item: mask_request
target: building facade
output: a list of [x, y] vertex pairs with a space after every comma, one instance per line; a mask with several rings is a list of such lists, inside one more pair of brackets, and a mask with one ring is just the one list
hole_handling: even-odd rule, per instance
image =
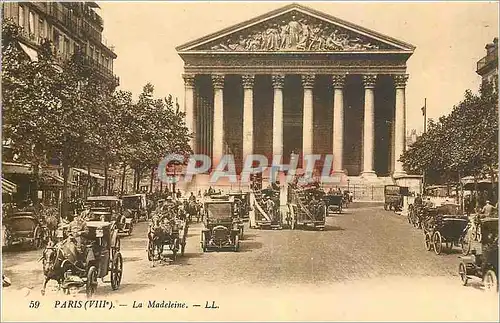
[[402, 165], [398, 160], [406, 145], [405, 89], [408, 78], [406, 63], [415, 50], [414, 46], [306, 7], [293, 4], [177, 47], [178, 53], [184, 62], [185, 102], [186, 124], [195, 135], [191, 143], [195, 152], [211, 156], [215, 162], [224, 154], [232, 153], [237, 163], [250, 154], [264, 154], [271, 160], [273, 155], [281, 155], [285, 164], [289, 162], [291, 153], [334, 155], [334, 167], [336, 172], [363, 178], [388, 177], [404, 173]]
[[497, 89], [498, 83], [498, 39], [499, 38], [495, 37], [492, 43], [487, 44], [485, 47], [486, 51], [486, 55], [477, 62], [477, 66], [476, 73], [482, 77], [482, 82], [489, 82], [494, 84], [495, 91]]
[[[94, 2], [2, 2], [2, 19], [9, 19], [22, 27], [19, 44], [31, 60], [37, 60], [39, 47], [47, 40], [51, 42], [55, 60], [61, 62], [70, 59], [75, 52], [79, 51], [84, 54], [86, 63], [91, 65], [103, 79], [109, 81], [110, 86], [115, 87], [119, 85], [119, 78], [113, 74], [113, 62], [117, 57], [112, 47], [108, 45], [102, 35], [103, 29], [103, 20], [97, 12], [99, 8], [98, 4]], [[2, 156], [2, 181], [7, 180], [17, 186], [9, 192], [14, 201], [18, 202], [26, 199], [38, 197], [45, 201], [59, 201], [63, 182], [61, 175], [61, 168], [58, 160], [49, 160], [48, 166], [41, 169], [38, 185], [34, 185], [34, 174], [32, 166], [16, 162], [17, 158], [10, 151], [10, 141], [4, 138]], [[95, 172], [104, 173], [99, 167], [92, 167], [91, 171], [74, 168], [70, 170], [69, 187], [72, 196], [92, 194], [103, 194], [102, 190], [104, 177]], [[38, 187], [38, 191], [34, 191], [34, 187]]]
[[53, 45], [54, 55], [57, 60], [65, 60], [70, 58], [76, 51], [80, 50], [85, 54], [86, 60], [91, 65], [104, 77], [113, 81], [115, 86], [119, 85], [119, 80], [113, 73], [113, 62], [117, 57], [112, 47], [107, 45], [102, 35], [103, 29], [103, 20], [96, 11], [100, 7], [94, 2], [3, 2], [2, 6], [3, 18], [12, 20], [23, 28], [21, 35], [21, 46], [32, 59], [36, 59], [38, 49], [44, 40], [50, 40]]

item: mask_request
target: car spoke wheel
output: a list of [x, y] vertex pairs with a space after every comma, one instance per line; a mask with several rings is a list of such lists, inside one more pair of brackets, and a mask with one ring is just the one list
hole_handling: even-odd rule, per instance
[[494, 293], [498, 292], [498, 284], [497, 277], [494, 271], [490, 269], [485, 274], [483, 278], [483, 283], [486, 291]]
[[431, 237], [429, 233], [425, 233], [425, 237], [424, 235], [425, 241], [425, 247], [427, 251], [431, 251], [432, 247]]
[[147, 249], [148, 259], [149, 261], [153, 261], [154, 259], [154, 250], [155, 248], [152, 240], [150, 238], [148, 241]]
[[33, 247], [36, 249], [40, 249], [43, 245], [43, 235], [42, 228], [39, 226], [37, 226], [34, 231], [33, 240]]
[[440, 255], [442, 250], [442, 237], [439, 231], [436, 231], [433, 236], [433, 245], [436, 255]]
[[86, 294], [88, 298], [92, 297], [95, 293], [97, 288], [97, 269], [95, 266], [91, 266], [87, 274], [86, 289]]
[[467, 272], [467, 271], [465, 263], [461, 262], [459, 265], [459, 275], [461, 279], [463, 287], [464, 286], [466, 286], [468, 281]]
[[119, 287], [121, 282], [123, 271], [123, 259], [121, 253], [120, 254], [119, 252], [114, 255], [113, 260], [111, 271], [111, 281], [112, 289], [116, 291]]
[[463, 239], [462, 237], [461, 243], [462, 255], [466, 256], [467, 255], [470, 253], [471, 245], [470, 241], [466, 235]]
[[237, 252], [239, 251], [240, 244], [239, 239], [239, 235], [236, 235], [235, 237], [234, 244], [235, 242], [234, 251]]

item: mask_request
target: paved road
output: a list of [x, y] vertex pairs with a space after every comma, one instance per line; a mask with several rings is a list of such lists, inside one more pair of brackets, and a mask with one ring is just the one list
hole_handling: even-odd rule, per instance
[[[146, 223], [140, 223], [131, 237], [123, 237], [121, 246], [124, 259], [124, 274], [121, 289], [113, 292], [108, 284], [99, 284], [98, 295], [109, 297], [146, 293], [162, 285], [167, 290], [173, 290], [175, 285], [184, 288], [198, 288], [192, 286], [226, 286], [230, 287], [275, 288], [283, 290], [296, 288], [334, 286], [345, 286], [349, 284], [362, 284], [348, 289], [352, 292], [357, 288], [365, 289], [378, 286], [383, 283], [386, 289], [393, 284], [398, 287], [412, 285], [410, 293], [427, 292], [427, 287], [435, 286], [438, 293], [444, 294], [439, 286], [452, 286], [460, 292], [477, 294], [479, 287], [461, 287], [457, 274], [459, 248], [451, 254], [438, 256], [424, 249], [423, 234], [409, 225], [404, 217], [385, 210], [380, 206], [359, 203], [346, 210], [343, 214], [328, 217], [326, 229], [322, 232], [297, 230], [265, 231], [245, 229], [245, 240], [241, 241], [240, 252], [214, 252], [202, 253], [199, 244], [201, 224], [191, 224], [185, 255], [176, 262], [159, 265], [153, 268], [146, 258]], [[42, 280], [41, 264], [37, 261], [42, 251], [10, 251], [3, 254], [4, 273], [11, 278], [13, 285], [10, 289], [30, 288], [34, 291], [40, 288]], [[448, 297], [455, 297], [450, 289]], [[341, 319], [351, 319], [350, 315]]]

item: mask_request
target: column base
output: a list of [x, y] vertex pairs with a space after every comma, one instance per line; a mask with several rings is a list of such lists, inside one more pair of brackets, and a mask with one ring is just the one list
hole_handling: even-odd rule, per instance
[[376, 173], [373, 171], [364, 171], [361, 173], [361, 177], [367, 179], [376, 179], [377, 177]]
[[408, 174], [404, 171], [394, 171], [392, 175], [393, 178], [402, 177], [407, 175]]

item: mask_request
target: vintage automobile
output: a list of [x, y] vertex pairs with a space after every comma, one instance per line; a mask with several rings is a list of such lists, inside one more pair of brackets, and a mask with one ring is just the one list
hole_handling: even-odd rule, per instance
[[132, 212], [126, 211], [124, 212], [121, 199], [115, 196], [91, 196], [86, 199], [90, 207], [90, 214], [94, 217], [88, 220], [98, 220], [108, 222], [114, 222], [120, 233], [124, 233], [130, 236], [132, 233], [134, 224], [133, 221], [133, 216]]
[[443, 243], [444, 243], [447, 249], [451, 251], [454, 245], [457, 245], [461, 242], [464, 230], [468, 224], [468, 217], [461, 215], [460, 206], [452, 204], [440, 206], [434, 209], [423, 224], [425, 245], [426, 250], [430, 251], [432, 248], [437, 255], [441, 254]]
[[19, 211], [7, 216], [3, 220], [3, 224], [5, 227], [5, 246], [9, 247], [13, 245], [29, 243], [33, 247], [36, 249], [42, 248], [48, 237], [48, 231], [46, 226], [41, 217], [34, 212], [28, 211]]
[[72, 241], [72, 233], [67, 230], [67, 227], [63, 226], [58, 230], [58, 236], [64, 239], [52, 246], [47, 246], [44, 251], [42, 256], [45, 280], [42, 290], [44, 295], [47, 282], [52, 279], [59, 282], [59, 286], [66, 295], [76, 291], [85, 286], [87, 296], [91, 297], [96, 291], [98, 283], [98, 278], [103, 278], [110, 274], [111, 288], [116, 291], [120, 286], [123, 273], [123, 260], [120, 250], [120, 239], [118, 235], [118, 230], [114, 227], [113, 223], [102, 221], [86, 221], [89, 232], [85, 237], [87, 249], [85, 260], [83, 266], [78, 262], [74, 249], [74, 245]]
[[469, 255], [460, 257], [461, 261], [459, 265], [459, 275], [464, 286], [467, 284], [469, 279], [473, 277], [477, 277], [483, 280], [483, 283], [486, 290], [491, 291], [498, 292], [498, 218], [485, 218], [481, 220], [480, 228], [480, 235], [478, 240], [470, 243], [475, 245], [471, 249], [471, 254]]
[[133, 217], [135, 223], [137, 223], [140, 219], [147, 220], [148, 216], [146, 196], [145, 194], [134, 194], [132, 195], [128, 195], [122, 196], [122, 204], [124, 209], [128, 210], [132, 213]]
[[327, 214], [331, 212], [336, 212], [341, 215], [344, 202], [344, 198], [342, 195], [328, 194], [323, 197], [323, 201], [325, 202], [327, 209]]
[[[327, 213], [327, 208], [325, 204], [321, 205], [320, 201], [322, 201], [324, 191], [315, 187], [310, 187], [302, 188], [289, 185], [288, 192], [288, 209], [287, 220], [289, 227], [293, 230], [299, 226], [306, 227], [324, 231]], [[312, 201], [317, 201], [315, 205], [311, 205]]]
[[234, 214], [234, 198], [225, 195], [215, 199], [212, 197], [204, 201], [204, 227], [201, 233], [201, 247], [204, 252], [214, 249], [219, 250], [226, 249], [230, 249], [234, 251], [238, 251], [240, 246], [240, 229], [238, 221], [235, 221]]
[[403, 206], [403, 200], [402, 187], [401, 187], [397, 185], [386, 185], [384, 188], [384, 210], [388, 210], [401, 211]]

